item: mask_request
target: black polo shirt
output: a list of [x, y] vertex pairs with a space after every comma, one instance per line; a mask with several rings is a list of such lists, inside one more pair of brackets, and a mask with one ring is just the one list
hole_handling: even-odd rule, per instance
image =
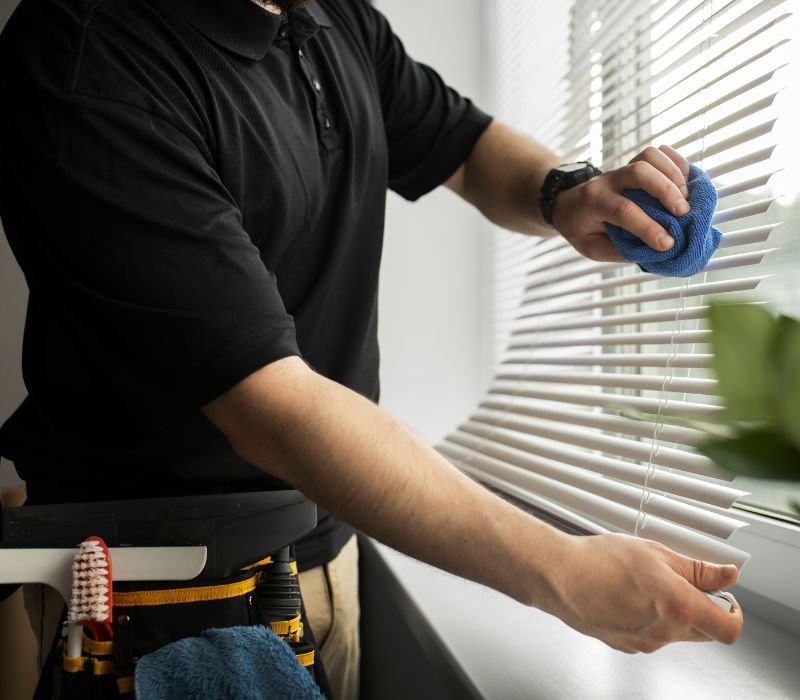
[[[246, 0], [23, 0], [0, 39], [3, 107], [0, 125], [0, 202], [3, 225], [31, 289], [22, 357], [28, 397], [0, 432], [0, 454], [14, 461], [35, 503], [285, 487], [238, 457], [199, 408], [265, 364], [287, 356], [301, 355], [316, 371], [374, 400], [378, 400], [377, 289], [387, 186], [412, 200], [441, 184], [465, 159], [490, 119], [449, 88], [434, 71], [409, 59], [383, 16], [361, 0], [325, 0], [284, 16], [274, 15]], [[350, 531], [323, 514], [320, 526], [299, 548], [301, 566], [314, 566], [336, 553]]]

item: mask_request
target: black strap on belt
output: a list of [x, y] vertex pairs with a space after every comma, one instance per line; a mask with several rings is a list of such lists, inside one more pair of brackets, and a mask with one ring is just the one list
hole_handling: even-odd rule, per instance
[[185, 496], [162, 498], [27, 506], [0, 509], [0, 548], [74, 547], [90, 535], [98, 535], [111, 547], [130, 546], [173, 546], [206, 545], [208, 562], [198, 578], [221, 578], [230, 575], [269, 552], [280, 550], [313, 528], [316, 523], [316, 507], [297, 490]]

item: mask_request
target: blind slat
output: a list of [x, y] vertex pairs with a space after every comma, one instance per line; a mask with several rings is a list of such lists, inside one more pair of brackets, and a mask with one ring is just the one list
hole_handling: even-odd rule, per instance
[[[750, 558], [748, 554], [710, 537], [660, 519], [644, 514], [641, 519], [643, 524], [640, 532], [642, 536], [655, 539], [688, 556], [718, 563], [734, 563], [740, 567]], [[579, 510], [625, 532], [634, 533], [641, 516], [636, 509], [607, 501], [601, 504], [586, 498], [580, 490], [564, 485], [558, 490], [565, 496], [568, 503], [581, 503]], [[482, 468], [478, 469], [471, 465], [456, 460], [456, 464], [479, 479], [485, 476], [493, 477], [492, 468], [488, 460], [482, 461]], [[532, 475], [521, 473], [522, 492], [531, 492], [529, 480]], [[501, 487], [505, 480], [496, 477], [495, 484]], [[556, 501], [562, 500], [556, 497]]]
[[771, 118], [747, 129], [741, 131], [727, 138], [693, 152], [685, 155], [686, 159], [690, 162], [699, 162], [712, 156], [725, 153], [762, 136], [770, 134], [775, 126], [776, 118]]
[[[701, 57], [709, 51], [708, 39], [704, 38], [685, 47], [695, 31], [675, 43], [662, 53], [658, 54], [637, 66], [639, 70], [650, 69], [650, 80], [643, 83], [639, 91], [630, 94], [630, 85], [621, 83], [604, 93], [603, 107], [607, 109], [624, 89], [626, 98], [637, 98], [642, 91], [663, 78], [681, 69], [682, 66], [690, 65], [693, 59]], [[783, 0], [764, 0], [754, 7], [722, 24], [716, 30], [714, 40], [714, 51], [720, 53], [725, 50], [725, 40], [741, 30], [755, 24], [770, 11], [783, 4]], [[717, 18], [742, 3], [728, 4], [717, 13]], [[676, 58], [663, 65], [657, 65], [664, 57], [674, 53]], [[777, 17], [772, 22], [780, 22], [784, 17]], [[707, 64], [711, 56], [703, 62]], [[711, 23], [712, 17], [706, 27]]]
[[[712, 140], [717, 133], [736, 123], [773, 106], [780, 91], [777, 90], [771, 94], [757, 99], [743, 107], [706, 126], [683, 129], [689, 134], [682, 136], [672, 133], [694, 122], [707, 113], [705, 108], [697, 111], [666, 127], [647, 136], [647, 138], [623, 145], [626, 141], [630, 141], [631, 133], [623, 134], [604, 142], [605, 150], [604, 156], [606, 160], [613, 161], [638, 153], [655, 141], [663, 140], [666, 134], [674, 134], [669, 140], [675, 149], [681, 150], [703, 139]], [[640, 133], [649, 124], [645, 121], [633, 131]], [[707, 105], [710, 110], [715, 104], [726, 104], [721, 99]], [[727, 97], [728, 101], [737, 95], [736, 91]], [[658, 114], [652, 118], [659, 119], [664, 115]]]
[[774, 144], [759, 148], [755, 148], [751, 151], [743, 155], [726, 160], [722, 163], [709, 165], [705, 170], [709, 177], [713, 179], [749, 166], [755, 165], [769, 160], [772, 156], [775, 150], [776, 146]]
[[707, 368], [711, 366], [712, 355], [706, 354], [676, 353], [638, 353], [629, 355], [617, 353], [610, 353], [578, 355], [530, 355], [523, 353], [508, 353], [507, 357], [503, 360], [503, 364], [522, 364], [592, 366], [603, 367], [609, 366], [620, 367], [664, 367], [669, 366], [677, 368]]
[[[539, 272], [526, 273], [527, 280], [525, 286], [526, 292], [545, 286], [549, 286], [561, 281], [574, 279], [588, 275], [606, 275], [611, 272], [630, 268], [630, 263], [599, 263], [588, 260], [580, 256], [575, 256], [574, 260], [553, 269], [548, 268]], [[767, 241], [772, 232], [779, 224], [768, 224], [729, 232], [725, 232], [720, 243], [720, 249], [725, 249]], [[514, 289], [518, 288], [520, 282], [515, 282]], [[517, 297], [516, 291], [513, 297]]]
[[705, 343], [710, 341], [710, 331], [703, 330], [671, 332], [670, 331], [603, 334], [580, 336], [561, 336], [542, 338], [535, 334], [527, 336], [519, 336], [509, 344], [509, 350], [518, 350], [523, 349], [534, 350], [538, 348], [590, 346], [661, 344], [670, 344]]
[[[725, 42], [711, 47], [712, 55], [707, 57], [699, 66], [692, 68], [691, 59], [702, 56], [706, 49], [703, 43], [696, 45], [685, 54], [653, 74], [651, 61], [641, 66], [641, 71], [649, 70], [651, 74], [647, 80], [637, 80], [635, 76], [630, 76], [627, 81], [604, 91], [603, 108], [607, 110], [620, 99], [620, 94], [623, 90], [625, 99], [638, 104], [634, 114], [639, 114], [651, 107], [651, 100], [657, 98], [663, 99], [665, 94], [686, 83], [693, 77], [708, 70], [734, 52], [742, 53], [742, 48], [754, 40], [758, 40], [775, 27], [781, 26], [784, 21], [790, 17], [790, 13], [785, 13], [755, 28], [746, 36], [730, 46], [725, 46]], [[746, 26], [748, 22], [738, 18], [720, 31], [718, 41]], [[672, 83], [656, 96], [651, 97], [652, 87], [666, 76], [674, 76]], [[577, 135], [575, 131], [568, 128], [565, 135], [567, 143], [573, 142]], [[631, 118], [630, 112], [619, 116], [618, 121]], [[707, 85], [721, 78], [712, 77], [703, 82]], [[756, 16], [748, 18], [752, 23], [765, 13], [760, 13]], [[774, 8], [770, 6], [765, 8], [766, 13]], [[746, 67], [748, 60], [742, 67]], [[687, 70], [682, 71], [685, 66]]]
[[[678, 93], [669, 101], [670, 107], [678, 105], [692, 98], [701, 97], [707, 89], [708, 85], [717, 83], [737, 74], [743, 74], [745, 70], [757, 61], [774, 53], [778, 48], [787, 44], [789, 38], [783, 38], [775, 44], [751, 55], [734, 67], [716, 74], [712, 69], [719, 60], [727, 56], [727, 52], [714, 61], [706, 64], [662, 90], [643, 103], [639, 102], [633, 109], [619, 116], [619, 120], [622, 122], [635, 116], [644, 108], [649, 108], [657, 101], [665, 101], [667, 95], [671, 92]], [[703, 73], [708, 76], [700, 86], [686, 94], [680, 94], [678, 89], [694, 76]], [[734, 48], [740, 48], [748, 41], [759, 39], [763, 36], [763, 30], [750, 35], [747, 39], [737, 44]], [[631, 129], [628, 134], [635, 134], [637, 129]], [[603, 135], [615, 133], [605, 131]]]
[[[521, 68], [544, 60], [535, 43], [502, 48], [504, 59], [516, 61], [494, 71], [505, 98], [521, 110], [550, 111], [549, 117], [530, 119], [556, 138], [565, 161], [590, 158], [609, 169], [618, 166], [653, 142], [668, 143], [705, 169], [717, 188], [718, 206], [713, 222], [724, 231], [719, 249], [698, 278], [668, 281], [624, 263], [596, 263], [584, 259], [562, 239], [501, 244], [496, 250], [495, 267], [497, 369], [485, 397], [469, 420], [448, 437], [445, 447], [465, 471], [504, 490], [609, 527], [652, 537], [691, 556], [742, 564], [748, 556], [717, 541], [740, 526], [736, 518], [708, 510], [729, 508], [746, 493], [723, 483], [733, 478], [690, 448], [706, 435], [669, 415], [692, 415], [700, 421], [718, 418], [717, 382], [710, 377], [708, 299], [740, 299], [770, 277], [785, 254], [772, 235], [779, 223], [764, 220], [776, 212], [772, 187], [782, 166], [774, 129], [791, 105], [784, 99], [789, 70], [794, 64], [787, 0], [679, 0], [667, 3], [630, 0], [617, 4], [583, 0], [570, 3], [569, 18], [558, 31], [568, 33], [568, 48], [559, 58], [566, 79], [560, 82], [547, 75], [558, 111], [540, 108], [535, 102], [537, 75]], [[511, 37], [526, 37], [518, 12], [532, 4], [521, 0], [501, 0]], [[549, 35], [549, 51], [559, 51]], [[630, 418], [627, 411], [636, 411], [642, 420]]]
[[615, 456], [642, 460], [649, 463], [652, 455], [652, 463], [710, 477], [718, 478], [724, 473], [706, 458], [690, 452], [660, 446], [654, 454], [649, 444], [576, 428], [563, 423], [558, 423], [527, 416], [513, 416], [495, 411], [483, 410], [473, 414], [470, 420], [523, 433], [566, 442], [575, 446], [598, 450]]
[[[608, 308], [616, 306], [657, 301], [674, 300], [699, 296], [715, 295], [727, 292], [737, 292], [755, 289], [768, 275], [760, 276], [670, 287], [641, 293], [606, 297], [583, 302], [574, 302], [569, 305], [569, 312]], [[556, 313], [555, 309], [551, 308], [536, 311], [534, 305], [525, 305], [520, 308], [526, 312], [517, 317], [521, 319], [541, 316]]]
[[[572, 287], [560, 287], [547, 293], [527, 294], [522, 298], [522, 303], [526, 304], [530, 302], [547, 300], [556, 298], [560, 299], [567, 295], [613, 289], [634, 284], [640, 284], [660, 279], [657, 275], [646, 273], [637, 273], [623, 276], [610, 277], [593, 283]], [[773, 248], [722, 257], [714, 257], [704, 269], [708, 273], [717, 270], [739, 268], [759, 264], [767, 254], [777, 250]]]
[[[651, 398], [593, 391], [589, 392], [582, 392], [571, 390], [550, 390], [531, 386], [526, 382], [499, 382], [492, 383], [489, 389], [489, 396], [519, 397], [608, 408], [614, 410], [624, 407], [637, 409], [644, 412], [655, 414], [660, 411], [665, 416], [678, 414], [699, 416], [711, 414], [719, 411], [719, 407], [712, 404], [703, 404], [684, 401], [672, 401], [659, 398]], [[652, 435], [652, 428], [649, 433], [645, 431], [645, 437]]]
[[[522, 453], [484, 441], [477, 441], [476, 449], [470, 449], [468, 437], [451, 436], [442, 451], [468, 463], [481, 463], [484, 455], [488, 456], [494, 464], [505, 471], [510, 468], [522, 479], [527, 472], [542, 478], [535, 480], [541, 493], [541, 486], [558, 490], [561, 484], [575, 487], [583, 493], [595, 496], [587, 499], [597, 504], [609, 501], [638, 509], [643, 497], [647, 499], [648, 513], [720, 538], [727, 538], [736, 530], [745, 525], [743, 521], [715, 513], [696, 506], [652, 493], [646, 494], [642, 488], [606, 479], [589, 471], [573, 468], [548, 459]], [[466, 450], [451, 449], [451, 444]]]
[[518, 396], [508, 396], [504, 397], [491, 394], [479, 404], [480, 408], [494, 411], [516, 417], [530, 417], [572, 425], [594, 428], [605, 431], [635, 436], [650, 439], [656, 433], [660, 439], [682, 445], [694, 445], [704, 437], [704, 433], [694, 429], [664, 424], [660, 425], [656, 431], [651, 423], [616, 416], [605, 413], [587, 410], [564, 408], [560, 404], [551, 402], [543, 403], [521, 403]]
[[517, 326], [513, 332], [514, 335], [526, 332], [574, 329], [596, 327], [611, 327], [622, 325], [689, 320], [705, 318], [709, 307], [705, 306], [698, 306], [679, 310], [669, 309], [657, 311], [635, 312], [619, 314], [597, 315], [575, 319], [570, 318], [547, 321], [542, 321], [538, 319], [534, 322]]
[[729, 507], [748, 492], [722, 484], [679, 474], [659, 468], [649, 469], [644, 466], [579, 449], [570, 445], [545, 439], [534, 439], [507, 431], [470, 422], [459, 427], [459, 435], [470, 435], [495, 442], [528, 453], [536, 454], [577, 467], [590, 470], [605, 476], [640, 486], [647, 484], [655, 490], [707, 503], [723, 509]]
[[549, 382], [646, 391], [663, 391], [696, 394], [704, 394], [713, 395], [717, 388], [717, 382], [711, 379], [639, 374], [624, 374], [612, 372], [542, 372], [532, 371], [522, 373], [518, 372], [498, 371], [494, 377], [499, 380]]

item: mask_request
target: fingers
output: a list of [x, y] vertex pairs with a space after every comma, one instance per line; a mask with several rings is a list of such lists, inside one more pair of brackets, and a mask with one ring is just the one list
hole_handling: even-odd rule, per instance
[[[609, 194], [605, 200], [604, 207], [606, 211], [604, 220], [608, 222], [619, 226], [639, 238], [652, 248], [658, 251], [666, 251], [672, 248], [674, 240], [665, 229], [644, 213], [644, 211], [633, 202], [620, 194]], [[626, 188], [635, 188], [639, 185], [622, 185]]]
[[680, 594], [673, 598], [671, 603], [662, 609], [663, 614], [658, 625], [650, 630], [646, 636], [627, 639], [622, 649], [628, 651], [650, 653], [668, 644], [680, 641], [699, 642], [717, 641], [727, 644], [733, 644], [740, 636], [743, 624], [743, 617], [741, 609], [734, 598], [730, 595], [731, 607], [729, 612], [708, 599], [705, 594], [688, 586]]
[[743, 618], [742, 611], [735, 599], [731, 596], [732, 605], [729, 612], [713, 602], [703, 593], [698, 591], [691, 596], [693, 610], [692, 619], [693, 617], [692, 632], [703, 634], [712, 639], [727, 644], [733, 644], [740, 636], [743, 624]]
[[733, 596], [725, 594], [731, 604], [730, 612], [709, 599], [703, 591], [726, 588], [735, 583], [738, 577], [738, 568], [732, 565], [722, 565], [690, 558], [670, 551], [668, 561], [671, 568], [692, 586], [687, 587], [684, 594], [674, 600], [668, 615], [675, 623], [687, 622], [691, 624], [692, 633], [698, 633], [727, 644], [735, 642], [741, 631], [743, 620], [741, 608]]
[[[650, 653], [670, 643], [681, 641], [719, 641], [730, 645], [740, 637], [743, 623], [742, 610], [731, 595], [726, 606], [721, 606], [695, 585], [730, 585], [736, 579], [736, 567], [699, 562], [679, 554], [656, 542], [617, 535], [598, 536], [588, 551], [584, 541], [574, 545], [575, 551], [584, 553], [574, 561], [580, 562], [578, 571], [592, 572], [591, 600], [586, 594], [588, 586], [582, 576], [570, 576], [561, 598], [565, 605], [557, 613], [566, 622], [580, 631], [596, 636], [614, 648], [629, 653]], [[727, 595], [716, 591], [715, 599]]]
[[637, 237], [654, 250], [664, 252], [673, 248], [674, 240], [666, 229], [651, 218], [635, 203], [623, 195], [624, 190], [643, 190], [655, 198], [672, 214], [679, 217], [689, 213], [687, 181], [689, 166], [687, 160], [668, 145], [657, 149], [652, 147], [645, 150], [625, 166], [608, 172], [577, 187], [563, 191], [559, 196], [559, 204], [554, 213], [556, 228], [578, 251], [588, 258], [599, 261], [618, 262], [621, 258], [605, 233], [605, 223], [618, 226]]
[[631, 637], [623, 636], [603, 640], [614, 649], [630, 654], [643, 653], [652, 653], [671, 643], [680, 642], [706, 642], [713, 641], [709, 636], [693, 628], [676, 631], [673, 627], [665, 626], [658, 632], [653, 632], [646, 641], [639, 637]]
[[[670, 212], [676, 216], [683, 216], [691, 210], [687, 201], [688, 189], [686, 185], [689, 169], [688, 162], [678, 153], [667, 145], [658, 149], [650, 147], [634, 158], [629, 165], [614, 171], [611, 175], [614, 179], [615, 189], [641, 189], [657, 199]], [[625, 205], [615, 196], [609, 203], [616, 215], [616, 220], [609, 218], [609, 222], [620, 226], [638, 237], [653, 249], [660, 251], [670, 250], [674, 242], [665, 230], [642, 212], [640, 208]]]
[[691, 581], [695, 586], [701, 590], [708, 591], [720, 588], [725, 588], [735, 583], [738, 577], [738, 568], [732, 565], [720, 565], [698, 560], [691, 560], [693, 571]]
[[[645, 162], [651, 165], [675, 185], [682, 199], [688, 198], [688, 189], [686, 185], [689, 169], [688, 163], [677, 151], [665, 145], [657, 149], [651, 146], [632, 159], [631, 163], [636, 162]], [[661, 200], [657, 193], [649, 192], [654, 196], [658, 197], [667, 208], [675, 213], [668, 203]], [[677, 215], [682, 215], [685, 211]]]
[[579, 252], [586, 257], [592, 260], [600, 262], [624, 262], [624, 258], [619, 253], [605, 232], [586, 234], [579, 242]]
[[726, 588], [734, 584], [738, 577], [738, 568], [733, 565], [721, 565], [684, 556], [674, 552], [670, 552], [672, 559], [671, 564], [672, 568], [696, 588], [702, 591], [709, 591]]
[[653, 149], [671, 168], [670, 174], [673, 174], [678, 181], [677, 183], [650, 161], [637, 160], [613, 173], [617, 185], [625, 189], [641, 189], [660, 201], [667, 211], [677, 216], [682, 216], [688, 213], [689, 205], [679, 186], [686, 189], [685, 180], [677, 166], [660, 151]]
[[696, 642], [706, 642], [713, 641], [709, 636], [699, 631], [694, 628], [692, 628], [689, 633], [683, 641]]
[[683, 156], [668, 145], [660, 145], [659, 150], [669, 157], [678, 167], [682, 174], [685, 182], [689, 177], [689, 163]]

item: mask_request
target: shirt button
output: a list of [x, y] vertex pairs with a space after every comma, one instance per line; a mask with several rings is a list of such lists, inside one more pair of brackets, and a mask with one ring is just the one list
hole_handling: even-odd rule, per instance
[[315, 91], [320, 92], [322, 87], [318, 79], [314, 79], [312, 82], [313, 87]]

